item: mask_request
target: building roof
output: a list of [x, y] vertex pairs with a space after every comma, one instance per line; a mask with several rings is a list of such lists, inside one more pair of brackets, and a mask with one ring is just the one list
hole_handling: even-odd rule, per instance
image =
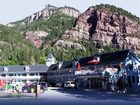
[[[78, 59], [76, 59], [69, 61], [64, 61], [61, 67], [59, 68], [61, 69], [65, 69], [70, 68], [77, 67], [78, 62], [79, 62], [81, 67], [95, 65], [116, 65], [120, 64], [120, 63], [125, 61], [125, 60], [129, 53], [130, 54], [131, 54], [136, 57], [130, 50], [122, 50], [124, 51], [119, 51], [107, 53], [100, 54], [87, 57]], [[93, 64], [87, 63], [90, 61], [94, 59], [96, 57], [94, 56], [99, 56], [100, 60], [98, 64]], [[50, 66], [49, 69], [50, 70], [58, 70], [58, 65], [60, 64], [54, 64]]]
[[124, 62], [124, 61], [128, 55], [128, 52], [129, 54], [130, 50], [123, 50], [125, 51], [120, 51], [108, 53], [102, 54], [100, 56], [100, 64], [99, 62], [100, 65], [113, 64], [118, 64], [122, 62]]
[[64, 61], [60, 69], [72, 68], [73, 66], [73, 64], [74, 60], [70, 60], [72, 61]]
[[73, 68], [74, 64], [74, 60], [70, 60], [72, 61], [64, 61], [60, 67], [59, 69], [59, 63], [55, 64], [53, 64], [50, 66], [48, 71], [52, 70], [50, 71], [55, 70], [62, 69]]
[[32, 65], [28, 66], [30, 67], [30, 72], [35, 73], [46, 73], [48, 71], [48, 67], [45, 65]]
[[[125, 50], [123, 51], [119, 51], [107, 53], [99, 54], [98, 55], [100, 59], [99, 63], [97, 64], [99, 65], [103, 65], [114, 64], [118, 64], [122, 62], [124, 62], [124, 61], [128, 55], [128, 52], [129, 54], [130, 50]], [[87, 63], [92, 60], [93, 60], [96, 55], [95, 55], [93, 56], [92, 56], [84, 58], [79, 59], [80, 65], [83, 66], [94, 65], [92, 64]]]
[[92, 64], [87, 63], [92, 60], [93, 60], [94, 56], [90, 56], [90, 57], [81, 58], [78, 60], [80, 64], [80, 66], [87, 66]]
[[51, 64], [53, 65], [49, 66], [48, 71], [51, 71], [59, 69], [58, 68], [58, 64]]
[[[26, 67], [28, 66], [24, 65], [16, 65], [18, 66], [0, 66], [0, 74], [10, 73], [8, 74], [13, 73], [27, 73], [25, 72], [34, 73], [46, 73], [48, 71], [48, 67], [45, 65], [28, 65], [29, 69], [30, 70], [26, 71]], [[5, 67], [9, 70], [6, 71], [4, 69]]]

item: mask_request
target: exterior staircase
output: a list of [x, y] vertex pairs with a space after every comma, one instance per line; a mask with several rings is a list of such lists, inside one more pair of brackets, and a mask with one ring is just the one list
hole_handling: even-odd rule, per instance
[[112, 75], [109, 79], [109, 82], [112, 84], [116, 84], [120, 78], [121, 77], [123, 76], [124, 71], [125, 70], [121, 69], [120, 72], [117, 72]]

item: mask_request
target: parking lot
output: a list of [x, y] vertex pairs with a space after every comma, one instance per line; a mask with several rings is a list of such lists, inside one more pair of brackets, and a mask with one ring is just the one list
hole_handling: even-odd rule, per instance
[[70, 88], [59, 88], [49, 87], [48, 90], [41, 94], [40, 95], [37, 99], [35, 96], [35, 94], [31, 94], [33, 95], [33, 97], [29, 97], [5, 98], [0, 98], [0, 104], [5, 105], [40, 105], [67, 105], [65, 104], [70, 105], [106, 105], [110, 104], [117, 105], [123, 104], [130, 105], [139, 105], [140, 103], [140, 94], [120, 94], [109, 92], [104, 92], [92, 90], [84, 89], [86, 90], [78, 89], [78, 90]]

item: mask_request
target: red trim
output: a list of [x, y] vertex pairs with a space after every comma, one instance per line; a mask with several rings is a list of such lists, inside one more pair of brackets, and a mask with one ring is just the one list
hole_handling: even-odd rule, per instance
[[81, 69], [80, 63], [78, 63], [77, 68], [78, 71], [82, 70]]
[[94, 60], [94, 59], [88, 62], [90, 64], [98, 64], [100, 62], [98, 60]]

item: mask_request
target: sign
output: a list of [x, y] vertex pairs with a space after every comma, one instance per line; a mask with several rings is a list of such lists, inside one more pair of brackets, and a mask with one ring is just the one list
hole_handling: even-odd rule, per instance
[[75, 71], [75, 75], [86, 75], [95, 74], [95, 71], [89, 70], [81, 70], [79, 71]]

